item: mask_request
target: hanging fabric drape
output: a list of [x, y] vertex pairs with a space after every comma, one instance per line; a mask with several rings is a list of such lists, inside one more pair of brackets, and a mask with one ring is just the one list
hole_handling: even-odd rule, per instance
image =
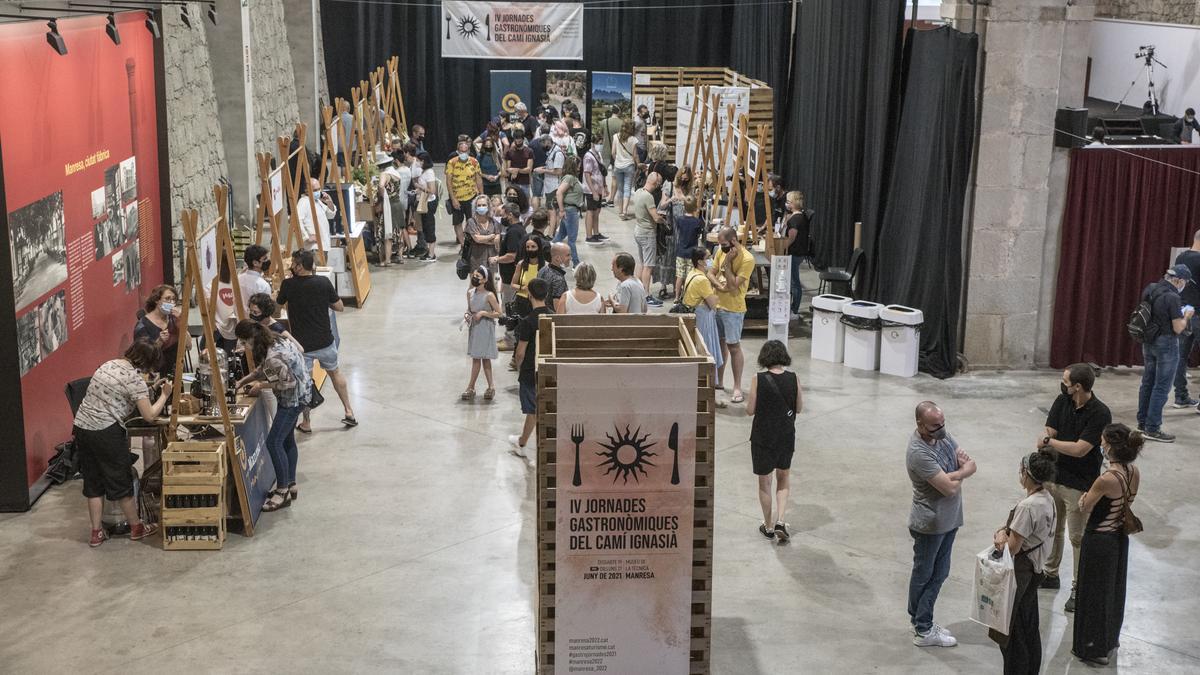
[[1142, 364], [1141, 347], [1130, 338], [1125, 327], [1144, 287], [1162, 276], [1171, 262], [1171, 247], [1190, 246], [1195, 232], [1200, 226], [1200, 151], [1187, 148], [1083, 148], [1072, 151], [1066, 208], [1063, 219], [1051, 341], [1051, 365], [1058, 368], [1082, 361], [1104, 366], [1129, 366]]

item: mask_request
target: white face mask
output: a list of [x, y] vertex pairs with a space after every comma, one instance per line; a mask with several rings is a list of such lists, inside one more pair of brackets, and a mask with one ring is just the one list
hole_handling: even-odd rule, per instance
[[164, 315], [168, 315], [172, 313], [175, 306], [174, 302], [160, 302], [160, 309]]
[[489, 206], [476, 206], [475, 209], [475, 213], [481, 215], [487, 214], [489, 210]]

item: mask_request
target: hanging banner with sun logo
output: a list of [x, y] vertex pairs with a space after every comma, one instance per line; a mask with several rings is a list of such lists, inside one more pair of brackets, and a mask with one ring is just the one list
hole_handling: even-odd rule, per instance
[[495, 2], [443, 0], [442, 57], [454, 58], [529, 59], [583, 60], [583, 21], [584, 7], [583, 3]]
[[688, 673], [691, 611], [697, 388], [695, 364], [582, 365], [557, 365], [555, 672]]

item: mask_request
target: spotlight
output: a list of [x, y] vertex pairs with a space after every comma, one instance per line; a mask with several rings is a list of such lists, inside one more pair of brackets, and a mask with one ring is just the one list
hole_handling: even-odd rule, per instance
[[183, 24], [188, 28], [192, 28], [190, 12], [187, 4], [181, 4], [180, 9], [180, 18]]
[[218, 18], [217, 11], [215, 3], [210, 3], [208, 6], [207, 15], [209, 19], [213, 25], [218, 25]]
[[147, 11], [145, 25], [147, 29], [151, 34], [154, 39], [161, 39], [161, 32], [157, 23], [155, 20], [152, 12]]
[[109, 13], [107, 16], [106, 32], [115, 45], [120, 45], [121, 40], [115, 21], [115, 17], [113, 13]]
[[68, 51], [62, 35], [58, 31], [56, 19], [50, 19], [47, 24], [49, 30], [46, 35], [47, 43], [60, 55], [66, 55]]

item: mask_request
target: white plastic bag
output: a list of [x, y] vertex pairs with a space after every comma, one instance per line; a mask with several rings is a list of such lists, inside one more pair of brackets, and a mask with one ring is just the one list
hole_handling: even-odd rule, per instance
[[1014, 562], [1008, 547], [1004, 547], [1001, 555], [997, 560], [992, 557], [996, 550], [994, 546], [989, 546], [977, 555], [974, 584], [974, 595], [972, 600], [971, 619], [1008, 636], [1017, 586]]

